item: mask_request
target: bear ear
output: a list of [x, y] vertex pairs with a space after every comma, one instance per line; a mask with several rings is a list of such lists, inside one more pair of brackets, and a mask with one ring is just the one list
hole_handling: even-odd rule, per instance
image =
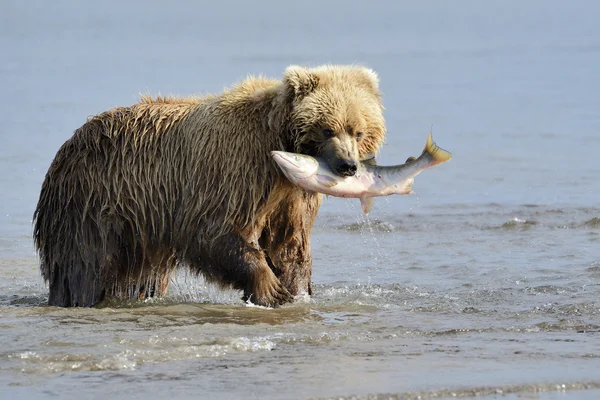
[[303, 97], [314, 91], [319, 82], [319, 78], [307, 69], [303, 67], [292, 65], [285, 70], [284, 77], [284, 82], [288, 90], [296, 97]]
[[371, 89], [375, 92], [379, 92], [379, 79], [377, 73], [371, 69], [366, 67], [364, 67], [360, 69], [362, 73], [364, 78], [364, 83]]

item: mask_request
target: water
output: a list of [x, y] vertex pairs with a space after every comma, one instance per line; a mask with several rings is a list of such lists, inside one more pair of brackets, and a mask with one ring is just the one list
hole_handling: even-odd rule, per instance
[[[0, 22], [1, 137], [0, 156], [0, 398], [165, 398], [430, 398], [486, 396], [490, 398], [596, 399], [600, 394], [600, 161], [600, 80], [600, 30], [596, 21], [600, 8], [595, 2], [519, 1], [406, 2], [214, 2], [120, 2], [16, 1], [4, 2]], [[287, 65], [328, 63], [364, 63], [379, 72], [390, 134], [379, 161], [388, 165], [420, 152], [431, 124], [437, 144], [453, 152], [453, 160], [416, 178], [414, 195], [379, 198], [369, 219], [362, 216], [358, 200], [327, 199], [314, 228], [314, 297], [276, 310], [244, 306], [236, 292], [222, 292], [184, 274], [178, 275], [167, 298], [143, 303], [115, 304], [103, 309], [62, 309], [46, 307], [47, 290], [41, 280], [31, 238], [31, 219], [43, 177], [57, 149], [89, 115], [136, 101], [139, 92], [184, 94], [216, 92], [249, 74], [280, 76]]]

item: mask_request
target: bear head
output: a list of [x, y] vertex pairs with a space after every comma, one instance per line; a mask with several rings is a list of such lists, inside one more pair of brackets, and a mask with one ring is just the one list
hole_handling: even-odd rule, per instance
[[287, 130], [292, 137], [292, 151], [323, 158], [332, 171], [341, 176], [351, 176], [356, 173], [358, 162], [373, 157], [382, 144], [386, 133], [377, 74], [370, 69], [358, 66], [324, 66], [311, 69], [297, 66], [290, 66], [285, 71], [283, 85], [285, 101], [288, 105]]

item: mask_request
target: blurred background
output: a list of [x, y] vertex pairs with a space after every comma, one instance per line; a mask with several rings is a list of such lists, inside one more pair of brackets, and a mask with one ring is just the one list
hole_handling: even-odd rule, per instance
[[[167, 7], [162, 1], [104, 1], [92, 4], [78, 1], [8, 1], [3, 2], [0, 24], [2, 107], [0, 134], [5, 144], [0, 148], [3, 224], [11, 225], [29, 221], [45, 171], [59, 147], [86, 118], [114, 106], [136, 103], [140, 93], [185, 95], [217, 92], [249, 75], [281, 76], [286, 66], [359, 63], [373, 68], [380, 75], [389, 133], [388, 145], [381, 150], [380, 163], [395, 163], [420, 152], [431, 125], [438, 144], [456, 153], [454, 161], [414, 185], [423, 199], [433, 198], [435, 202], [506, 201], [520, 202], [581, 201], [583, 194], [569, 194], [574, 178], [565, 164], [577, 164], [577, 173], [589, 177], [593, 190], [599, 168], [594, 152], [600, 147], [599, 93], [600, 37], [597, 25], [598, 7], [595, 2], [529, 1], [525, 3], [500, 1], [416, 2], [303, 1], [299, 2], [179, 1]], [[521, 169], [526, 161], [527, 174]]]

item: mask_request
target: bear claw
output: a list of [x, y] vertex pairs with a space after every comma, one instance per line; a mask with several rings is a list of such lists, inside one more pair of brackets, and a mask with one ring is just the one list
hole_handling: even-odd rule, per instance
[[269, 307], [276, 307], [293, 301], [293, 297], [290, 293], [273, 274], [272, 278], [267, 282], [262, 282], [259, 286], [254, 288], [251, 292], [246, 292], [243, 297], [244, 302], [249, 301], [257, 305]]

